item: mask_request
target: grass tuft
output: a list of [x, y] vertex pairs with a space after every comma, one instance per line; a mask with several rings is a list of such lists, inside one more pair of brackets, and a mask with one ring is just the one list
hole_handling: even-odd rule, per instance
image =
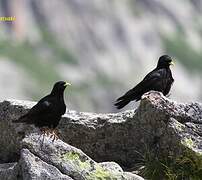
[[162, 179], [163, 180], [201, 180], [202, 178], [202, 155], [199, 154], [194, 152], [189, 149], [187, 149], [183, 154], [177, 157], [169, 156], [161, 157], [157, 157], [155, 153], [150, 152], [147, 150], [145, 154], [142, 157], [142, 162], [138, 165], [141, 165], [141, 167], [138, 174], [142, 176], [147, 179], [154, 180]]

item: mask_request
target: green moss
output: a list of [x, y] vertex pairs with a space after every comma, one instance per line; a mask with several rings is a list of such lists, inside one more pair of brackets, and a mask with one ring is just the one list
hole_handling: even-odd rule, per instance
[[117, 177], [110, 172], [106, 170], [99, 165], [97, 165], [99, 164], [95, 165], [94, 169], [87, 178], [89, 180], [117, 180]]
[[184, 138], [184, 140], [182, 142], [184, 145], [190, 148], [193, 148], [194, 147], [194, 143], [192, 139], [190, 138]]
[[110, 171], [106, 170], [98, 164], [92, 163], [87, 159], [85, 157], [81, 157], [80, 154], [73, 152], [69, 152], [67, 153], [62, 155], [62, 159], [65, 161], [71, 162], [78, 170], [78, 171], [82, 172], [85, 171], [89, 173], [86, 173], [86, 179], [89, 180], [118, 180], [118, 178], [116, 178], [116, 175], [112, 174]]
[[63, 154], [62, 159], [65, 161], [72, 161], [72, 163], [76, 165], [78, 168], [79, 169], [82, 171], [82, 170], [86, 170], [91, 168], [91, 165], [89, 160], [82, 159], [78, 153], [73, 152], [69, 152], [65, 154]]
[[63, 154], [63, 159], [67, 161], [72, 160], [80, 160], [80, 157], [78, 153], [71, 152], [67, 152], [69, 153]]
[[182, 132], [184, 129], [184, 125], [180, 123], [177, 121], [176, 121], [174, 125], [174, 126], [177, 130]]

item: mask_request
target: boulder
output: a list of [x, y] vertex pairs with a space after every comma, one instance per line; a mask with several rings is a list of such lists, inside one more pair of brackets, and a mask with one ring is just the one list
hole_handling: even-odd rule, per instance
[[33, 131], [37, 131], [37, 130], [33, 125], [29, 126], [22, 124], [16, 124], [11, 121], [18, 119], [21, 115], [26, 113], [26, 112], [36, 103], [27, 101], [11, 100], [7, 100], [9, 101], [4, 101], [0, 103], [0, 145], [1, 143], [0, 150], [0, 163], [11, 162], [15, 162], [19, 160], [20, 150], [20, 143], [23, 138], [24, 138], [26, 133], [28, 133], [28, 134]]
[[143, 178], [133, 173], [129, 172], [123, 172], [122, 168], [116, 163], [114, 162], [101, 162], [103, 163], [99, 163], [103, 168], [107, 170], [111, 170], [115, 172], [116, 172], [116, 171], [120, 173], [120, 172], [124, 174], [122, 175], [128, 180], [144, 180]]
[[49, 137], [40, 138], [42, 137], [36, 133], [34, 134], [32, 133], [24, 138], [21, 145], [22, 149], [20, 155], [20, 159], [18, 163], [0, 164], [0, 179], [7, 180], [106, 180], [104, 179], [113, 180], [144, 180], [139, 176], [135, 175], [131, 173], [124, 172], [122, 168], [118, 164], [114, 162], [106, 162], [98, 163], [93, 160], [84, 153], [81, 150], [67, 144], [60, 140], [53, 143]]
[[21, 152], [21, 158], [19, 162], [20, 169], [20, 173], [23, 180], [47, 180], [45, 179], [52, 180], [57, 180], [55, 179], [64, 180], [74, 180], [68, 176], [61, 173], [57, 168], [50, 164], [48, 164], [40, 159], [40, 158], [31, 153], [28, 149], [22, 149]]
[[[192, 152], [201, 155], [202, 147], [202, 104], [198, 103], [178, 103], [165, 97], [160, 92], [151, 92], [144, 94], [139, 106], [136, 110], [131, 110], [118, 113], [101, 114], [93, 113], [79, 112], [68, 110], [60, 122], [58, 128], [61, 140], [69, 144], [67, 150], [71, 145], [80, 149], [80, 151], [84, 152], [90, 157], [89, 161], [93, 163], [107, 161], [114, 161], [126, 169], [134, 167], [138, 159], [148, 151], [158, 156], [171, 156], [176, 157], [182, 154], [188, 149]], [[25, 136], [28, 136], [33, 133], [39, 134], [38, 129], [33, 126], [22, 124], [16, 124], [11, 122], [26, 112], [35, 104], [30, 102], [11, 100], [0, 102], [0, 145], [0, 162], [11, 162], [19, 160], [20, 156], [20, 151], [22, 148], [21, 143]], [[49, 164], [48, 158], [44, 153], [35, 147], [33, 142], [32, 147], [23, 147], [30, 150], [33, 154], [38, 153], [38, 157]], [[65, 168], [54, 161], [54, 166], [58, 168], [60, 172], [69, 175]], [[84, 170], [84, 177], [88, 176]], [[119, 171], [113, 165], [114, 170]]]
[[[34, 154], [38, 157], [40, 157], [36, 158], [30, 154], [28, 150], [23, 150], [21, 155], [25, 162], [20, 164], [25, 164], [25, 168], [22, 169], [28, 169], [29, 172], [32, 171], [31, 173], [24, 173], [29, 176], [24, 176], [28, 179], [35, 176], [40, 177], [41, 172], [52, 172], [54, 168], [67, 175], [75, 180], [92, 180], [96, 179], [127, 180], [127, 176], [125, 176], [123, 171], [121, 167], [117, 164], [113, 162], [107, 165], [107, 163], [103, 163], [99, 164], [93, 160], [80, 150], [63, 142], [64, 141], [58, 140], [54, 143], [46, 136], [43, 141], [38, 134], [32, 134], [27, 137], [23, 139], [22, 144], [23, 148], [27, 148]], [[40, 159], [45, 162], [47, 162], [42, 164], [38, 161]], [[35, 166], [39, 167], [40, 172], [34, 168]], [[58, 173], [53, 173], [57, 177], [59, 177]], [[55, 177], [49, 173], [51, 177]], [[25, 160], [29, 158], [29, 161]], [[45, 173], [44, 177], [47, 176]]]

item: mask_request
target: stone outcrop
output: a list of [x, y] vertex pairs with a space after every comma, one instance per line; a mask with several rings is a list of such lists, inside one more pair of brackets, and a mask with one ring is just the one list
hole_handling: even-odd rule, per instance
[[108, 162], [98, 163], [93, 160], [80, 150], [63, 142], [64, 141], [58, 140], [54, 144], [49, 137], [44, 137], [44, 138], [37, 134], [30, 134], [22, 140], [21, 146], [22, 148], [20, 155], [20, 159], [18, 163], [2, 164], [0, 166], [0, 179], [9, 180], [73, 180], [97, 180], [101, 179], [103, 180], [107, 179], [112, 180], [142, 180], [144, 179], [134, 174], [128, 172], [124, 172], [118, 164], [114, 162]]
[[[195, 153], [202, 154], [202, 134], [201, 130], [202, 116], [202, 104], [198, 103], [183, 104], [172, 101], [157, 92], [149, 92], [143, 96], [140, 105], [137, 109], [114, 114], [101, 114], [77, 112], [68, 110], [62, 119], [58, 127], [61, 139], [51, 144], [51, 139], [45, 138], [43, 148], [40, 148], [40, 141], [38, 141], [38, 131], [35, 127], [22, 124], [15, 124], [11, 122], [27, 111], [34, 103], [12, 100], [5, 101], [0, 103], [0, 161], [1, 163], [12, 162], [16, 162], [20, 159], [19, 164], [24, 167], [29, 167], [30, 172], [34, 165], [29, 163], [29, 160], [33, 158], [33, 162], [39, 161], [39, 172], [32, 173], [33, 177], [41, 173], [48, 177], [53, 170], [57, 175], [63, 178], [82, 179], [87, 179], [98, 172], [105, 175], [111, 173], [120, 179], [126, 176], [134, 178], [133, 174], [124, 172], [121, 168], [129, 169], [135, 165], [141, 154], [144, 154], [146, 149], [152, 152], [159, 156], [164, 155], [178, 156], [188, 149]], [[22, 177], [30, 177], [27, 172], [23, 172]], [[97, 163], [105, 161], [109, 163]], [[26, 161], [26, 156], [30, 158]]]
[[21, 158], [19, 163], [20, 169], [21, 167], [19, 174], [21, 174], [21, 178], [24, 180], [41, 179], [49, 179], [54, 180], [58, 179], [65, 180], [73, 180], [73, 179], [61, 173], [57, 168], [50, 164], [48, 164], [40, 159], [40, 158], [31, 153], [28, 149], [22, 149], [21, 152]]

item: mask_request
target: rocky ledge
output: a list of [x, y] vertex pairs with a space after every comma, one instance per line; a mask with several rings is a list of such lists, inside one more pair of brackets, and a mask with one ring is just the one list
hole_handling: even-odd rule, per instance
[[61, 138], [53, 143], [49, 137], [45, 137], [43, 144], [37, 128], [29, 125], [19, 124], [12, 123], [12, 120], [16, 119], [30, 109], [35, 104], [32, 102], [14, 100], [8, 100], [0, 103], [0, 164], [0, 179], [24, 179], [28, 180], [37, 179], [64, 179], [87, 180], [105, 179], [122, 180], [144, 179], [127, 171], [138, 170], [137, 165], [147, 152], [156, 156], [154, 157], [167, 157], [178, 158], [190, 151], [192, 157], [202, 158], [202, 104], [198, 103], [182, 104], [168, 99], [158, 92], [150, 92], [143, 95], [140, 105], [138, 109], [114, 114], [101, 114], [78, 112], [68, 110], [61, 120], [58, 129]]

